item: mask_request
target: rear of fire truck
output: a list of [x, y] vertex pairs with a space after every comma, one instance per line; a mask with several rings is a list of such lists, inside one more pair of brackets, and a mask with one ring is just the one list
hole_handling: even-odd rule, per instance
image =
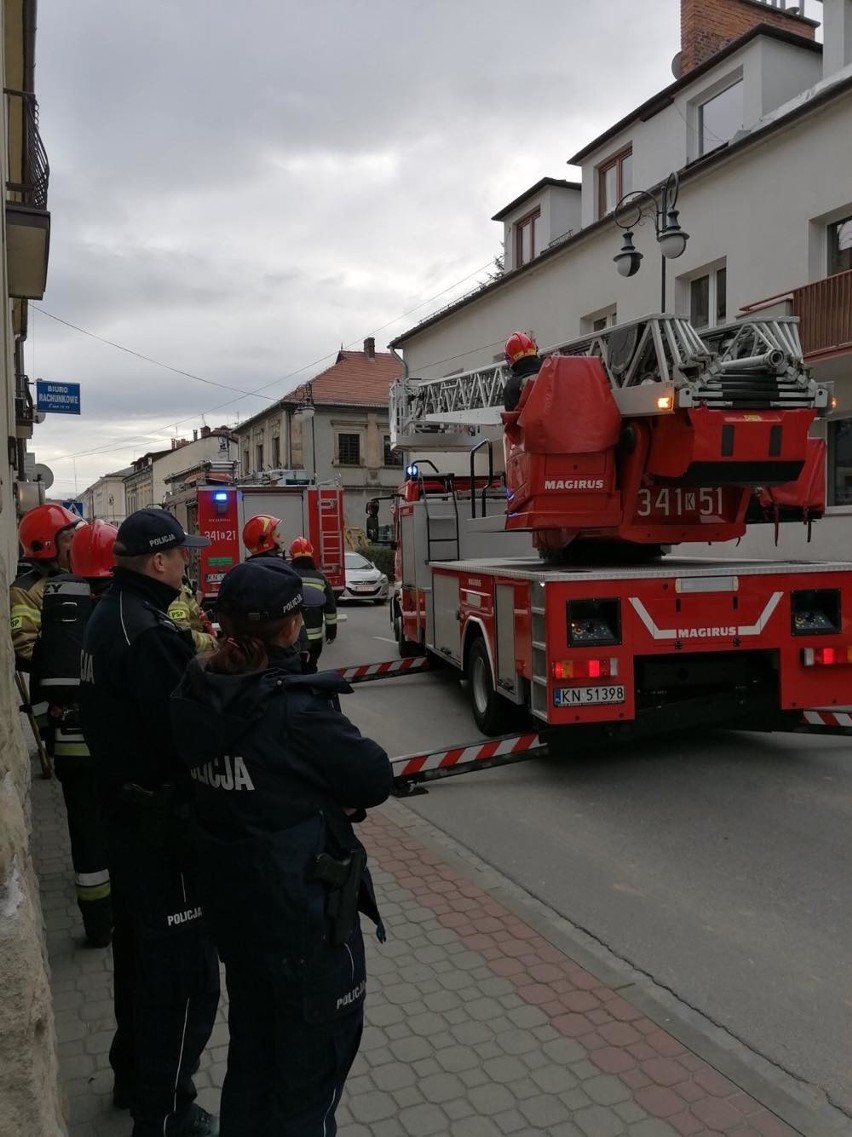
[[[411, 469], [394, 507], [399, 588], [392, 611], [401, 656], [423, 653], [465, 674], [477, 726], [488, 735], [525, 726], [579, 740], [585, 737], [630, 737], [699, 724], [768, 729], [844, 725], [852, 708], [852, 564], [685, 557], [669, 551], [684, 543], [733, 541], [758, 517], [771, 523], [794, 515], [809, 526], [822, 514], [823, 443], [809, 432], [831, 395], [814, 383], [803, 366], [795, 325], [785, 320], [735, 326], [711, 347], [684, 320], [651, 316], [635, 325], [552, 350], [513, 412], [500, 412], [500, 369], [475, 373], [470, 406], [464, 409], [465, 375], [446, 380], [451, 396], [442, 407], [440, 381], [397, 391], [393, 411], [401, 439], [428, 438], [437, 452], [441, 433], [464, 441], [458, 423], [486, 421], [485, 409], [502, 421], [505, 475], [471, 467], [467, 476], [442, 475], [426, 461]], [[468, 436], [466, 446], [490, 451], [491, 444]]]

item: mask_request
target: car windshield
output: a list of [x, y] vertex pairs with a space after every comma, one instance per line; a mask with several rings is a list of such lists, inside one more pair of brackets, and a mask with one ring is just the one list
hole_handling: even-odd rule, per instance
[[345, 568], [353, 570], [371, 570], [375, 566], [360, 554], [348, 552], [345, 555]]

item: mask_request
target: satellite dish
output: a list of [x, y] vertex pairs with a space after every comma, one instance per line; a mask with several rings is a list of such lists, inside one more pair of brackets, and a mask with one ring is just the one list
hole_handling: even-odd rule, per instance
[[33, 468], [32, 476], [33, 480], [42, 482], [46, 489], [50, 488], [54, 481], [54, 473], [48, 466], [38, 463]]

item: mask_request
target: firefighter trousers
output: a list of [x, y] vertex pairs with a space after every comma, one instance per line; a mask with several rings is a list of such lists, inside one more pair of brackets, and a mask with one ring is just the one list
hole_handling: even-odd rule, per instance
[[58, 737], [52, 745], [55, 774], [61, 785], [66, 809], [77, 900], [87, 940], [93, 947], [106, 947], [109, 943], [113, 924], [106, 838], [97, 794], [94, 762], [88, 753], [71, 755], [63, 752], [68, 743]]
[[134, 1122], [133, 1137], [161, 1137], [166, 1130], [179, 1125], [186, 1119], [197, 1092], [192, 1079], [213, 1027], [219, 999], [218, 958], [204, 927], [198, 899], [180, 850], [167, 840], [156, 848], [141, 834], [137, 823], [109, 824], [109, 832], [114, 922], [113, 938], [115, 1034], [109, 1056], [119, 1095], [130, 1101]]
[[242, 961], [226, 960], [226, 979], [229, 998], [229, 1047], [227, 1072], [223, 1087], [220, 1111], [220, 1137], [333, 1137], [337, 1132], [335, 1113], [349, 1071], [357, 1053], [363, 1028], [363, 1004], [344, 1015], [324, 1022], [307, 1022], [301, 1004], [280, 973], [251, 957]]

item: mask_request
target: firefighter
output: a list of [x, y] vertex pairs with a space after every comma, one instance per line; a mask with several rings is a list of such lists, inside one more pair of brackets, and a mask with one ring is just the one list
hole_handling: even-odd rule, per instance
[[336, 673], [302, 676], [297, 650], [303, 582], [287, 563], [269, 558], [238, 564], [227, 573], [219, 591], [218, 612], [224, 634], [215, 656], [194, 659], [172, 699], [171, 714], [178, 751], [191, 769], [199, 862], [204, 872], [203, 904], [228, 978], [230, 1047], [221, 1101], [222, 1133], [259, 1137], [330, 1137], [337, 1132], [334, 1114], [361, 1036], [366, 978], [359, 909], [374, 921], [380, 941], [384, 936], [363, 849], [351, 826], [388, 797], [393, 776], [386, 752], [360, 732], [339, 710], [339, 694], [352, 690]]
[[298, 536], [291, 542], [289, 549], [292, 567], [302, 579], [304, 628], [301, 646], [307, 649], [308, 656], [305, 665], [305, 673], [315, 673], [323, 645], [323, 636], [328, 644], [334, 642], [337, 632], [337, 610], [335, 597], [329, 581], [315, 565], [313, 545], [303, 536]]
[[16, 668], [20, 671], [29, 671], [33, 648], [39, 632], [44, 585], [49, 577], [69, 570], [68, 553], [74, 530], [85, 523], [78, 515], [57, 503], [46, 503], [26, 512], [20, 522], [18, 532], [22, 558], [29, 563], [29, 567], [19, 575], [10, 588], [11, 632]]
[[526, 381], [540, 370], [542, 363], [535, 341], [524, 332], [516, 331], [511, 334], [505, 343], [505, 359], [511, 370], [511, 374], [504, 387], [504, 408], [509, 411], [516, 409], [520, 401], [522, 391]]
[[80, 696], [82, 727], [96, 766], [107, 841], [113, 905], [114, 1004], [117, 1027], [109, 1057], [115, 1075], [114, 1104], [131, 1107], [134, 1120], [133, 1137], [213, 1137], [219, 1121], [198, 1106], [192, 1077], [213, 1027], [219, 996], [218, 961], [204, 924], [188, 840], [189, 779], [179, 759], [169, 728], [169, 697], [195, 653], [189, 634], [170, 621], [166, 610], [178, 594], [186, 567], [187, 548], [208, 546], [208, 538], [187, 535], [175, 517], [162, 509], [134, 511], [119, 527], [114, 548], [114, 581], [93, 611], [84, 634]]
[[242, 539], [249, 555], [247, 559], [274, 556], [284, 558], [284, 539], [280, 531], [282, 520], [271, 515], [259, 514], [247, 520], [242, 532]]
[[75, 880], [76, 895], [88, 944], [97, 948], [109, 946], [112, 933], [112, 914], [106, 842], [97, 796], [94, 764], [80, 727], [79, 704], [80, 654], [84, 630], [95, 602], [111, 581], [116, 528], [101, 520], [74, 529], [69, 551], [71, 573], [59, 573], [45, 581], [39, 633], [33, 648], [31, 663], [31, 690], [34, 701], [43, 699], [47, 705], [47, 727], [41, 732], [52, 758], [65, 802]]
[[216, 635], [211, 621], [199, 603], [188, 577], [184, 574], [180, 593], [169, 607], [167, 614], [182, 630], [189, 630], [196, 653], [210, 652], [216, 649]]

